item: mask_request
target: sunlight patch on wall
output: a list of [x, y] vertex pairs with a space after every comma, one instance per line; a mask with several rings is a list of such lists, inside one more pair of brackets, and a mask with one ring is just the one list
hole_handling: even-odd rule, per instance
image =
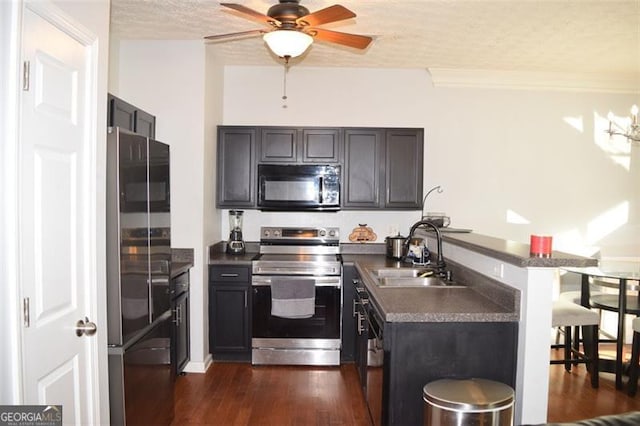
[[583, 119], [580, 115], [579, 117], [564, 117], [563, 120], [572, 127], [581, 133], [585, 132], [584, 131], [584, 124]]
[[507, 223], [516, 224], [530, 224], [531, 222], [527, 219], [510, 209], [507, 209], [506, 214], [506, 221]]
[[587, 243], [594, 244], [624, 225], [628, 222], [629, 214], [629, 201], [625, 201], [603, 213], [589, 222], [587, 226]]
[[[616, 135], [610, 136], [606, 131], [609, 127], [609, 119], [606, 117], [594, 112], [594, 142], [602, 151], [606, 153], [613, 162], [628, 171], [630, 170], [631, 160], [631, 144], [628, 143], [625, 137]], [[621, 117], [614, 117], [614, 121], [621, 123], [625, 120]]]
[[592, 257], [600, 251], [600, 247], [588, 244], [585, 237], [578, 229], [571, 229], [564, 232], [556, 233], [553, 237], [553, 249], [581, 256]]

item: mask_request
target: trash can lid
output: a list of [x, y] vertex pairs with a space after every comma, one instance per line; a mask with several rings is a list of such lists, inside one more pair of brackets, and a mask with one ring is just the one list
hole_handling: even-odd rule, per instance
[[497, 409], [513, 404], [514, 390], [506, 384], [484, 379], [443, 379], [432, 382], [424, 386], [423, 391], [423, 397], [425, 401], [446, 408], [450, 408], [455, 410], [470, 411]]

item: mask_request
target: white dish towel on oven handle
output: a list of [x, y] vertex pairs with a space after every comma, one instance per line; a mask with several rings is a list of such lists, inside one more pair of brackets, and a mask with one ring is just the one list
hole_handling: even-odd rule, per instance
[[284, 279], [272, 278], [271, 283], [271, 315], [283, 318], [292, 319], [303, 319], [312, 317], [315, 312], [315, 281], [310, 279], [294, 279], [288, 278]]

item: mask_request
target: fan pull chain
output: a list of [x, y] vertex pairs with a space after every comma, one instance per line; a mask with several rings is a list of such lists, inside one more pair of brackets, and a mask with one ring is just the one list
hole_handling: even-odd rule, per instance
[[286, 108], [288, 107], [286, 103], [287, 99], [286, 88], [287, 90], [287, 75], [289, 68], [289, 61], [290, 57], [285, 55], [284, 59], [285, 61], [284, 65], [283, 80], [283, 97], [282, 95], [283, 103], [282, 108]]

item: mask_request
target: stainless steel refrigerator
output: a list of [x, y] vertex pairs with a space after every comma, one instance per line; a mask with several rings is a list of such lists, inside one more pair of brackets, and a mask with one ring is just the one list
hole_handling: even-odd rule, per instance
[[107, 284], [109, 382], [111, 425], [153, 424], [158, 425], [169, 425], [173, 418], [173, 392], [175, 376], [175, 367], [172, 355], [173, 328], [171, 306], [171, 256], [169, 146], [165, 144], [119, 128], [110, 128], [107, 140]]

